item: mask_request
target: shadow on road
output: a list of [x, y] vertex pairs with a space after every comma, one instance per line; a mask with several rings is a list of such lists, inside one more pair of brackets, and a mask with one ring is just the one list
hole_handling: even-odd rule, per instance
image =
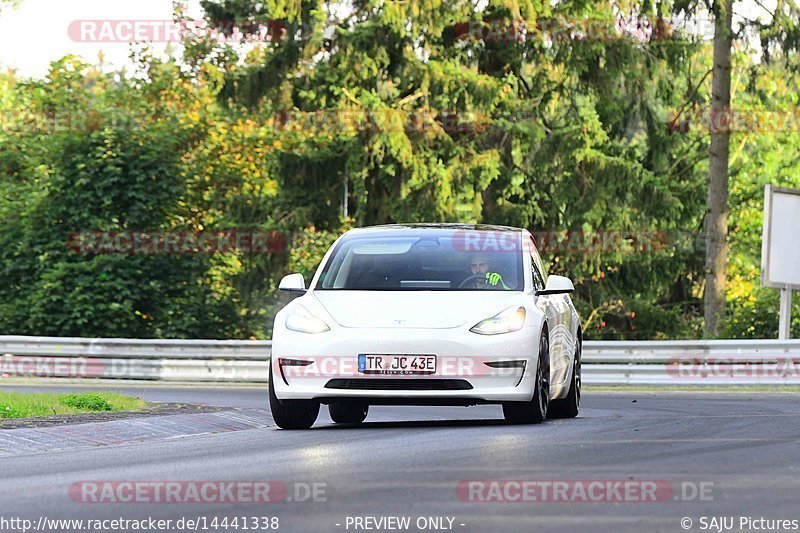
[[466, 420], [461, 419], [455, 420], [392, 421], [378, 422], [366, 422], [358, 424], [330, 424], [313, 428], [317, 430], [337, 430], [360, 429], [388, 429], [411, 428], [441, 428], [464, 427], [493, 426], [507, 425], [505, 421], [501, 419], [472, 419]]

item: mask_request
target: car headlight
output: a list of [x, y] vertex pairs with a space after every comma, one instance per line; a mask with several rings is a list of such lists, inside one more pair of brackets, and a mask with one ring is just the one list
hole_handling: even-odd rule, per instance
[[321, 319], [314, 316], [304, 306], [297, 305], [291, 313], [286, 317], [285, 324], [287, 329], [298, 332], [315, 334], [324, 332], [330, 330], [329, 326]]
[[506, 333], [520, 330], [523, 326], [526, 315], [525, 307], [511, 307], [494, 316], [481, 321], [471, 328], [470, 331], [476, 333], [484, 335], [493, 335]]

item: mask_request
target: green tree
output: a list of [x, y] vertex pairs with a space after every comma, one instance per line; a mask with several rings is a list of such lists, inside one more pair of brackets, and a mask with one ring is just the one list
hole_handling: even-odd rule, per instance
[[[587, 234], [648, 228], [666, 232], [700, 227], [703, 186], [695, 171], [697, 149], [694, 140], [668, 132], [665, 116], [684, 101], [696, 81], [689, 65], [701, 46], [688, 36], [596, 39], [564, 38], [557, 23], [553, 35], [536, 35], [536, 23], [593, 20], [612, 27], [615, 13], [611, 6], [492, 1], [483, 9], [470, 2], [415, 1], [399, 3], [357, 2], [345, 10], [333, 1], [292, 3], [235, 1], [203, 2], [211, 21], [224, 28], [233, 21], [285, 20], [286, 38], [267, 43], [246, 57], [243, 65], [227, 63], [222, 101], [243, 103], [255, 114], [288, 114], [295, 127], [280, 124], [279, 186], [288, 219], [301, 228], [309, 222], [323, 230], [337, 227], [343, 184], [347, 181], [357, 224], [415, 221], [454, 221], [499, 223], [539, 229], [564, 229]], [[696, 316], [695, 275], [683, 272], [687, 265], [698, 270], [696, 247], [677, 252], [673, 248], [634, 256], [590, 247], [582, 253], [549, 256], [554, 270], [576, 276], [582, 310], [587, 316], [600, 309], [630, 317], [632, 305], [669, 306], [662, 324], [673, 324], [668, 336], [683, 326], [673, 316]], [[631, 6], [630, 16], [655, 20], [671, 15], [665, 7]], [[349, 128], [342, 125], [343, 112], [362, 117], [395, 117]], [[525, 39], [515, 39], [512, 26], [522, 21], [531, 31]], [[431, 117], [424, 127], [409, 127], [409, 117]], [[657, 334], [653, 330], [639, 328], [635, 335]], [[622, 335], [635, 334], [626, 326]]]
[[5, 331], [33, 334], [150, 337], [227, 337], [251, 333], [244, 326], [234, 295], [220, 286], [222, 257], [196, 255], [134, 254], [130, 255], [81, 253], [69, 247], [70, 235], [83, 231], [195, 231], [200, 229], [192, 215], [198, 208], [191, 185], [197, 178], [186, 173], [184, 156], [204, 133], [202, 123], [190, 115], [197, 96], [185, 81], [175, 77], [175, 65], [151, 63], [150, 81], [145, 88], [128, 79], [122, 83], [70, 57], [54, 64], [46, 80], [15, 84], [11, 99], [17, 99], [17, 109], [30, 111], [31, 119], [18, 119], [11, 143], [2, 143], [3, 203], [0, 207], [0, 265], [3, 277], [1, 327]]

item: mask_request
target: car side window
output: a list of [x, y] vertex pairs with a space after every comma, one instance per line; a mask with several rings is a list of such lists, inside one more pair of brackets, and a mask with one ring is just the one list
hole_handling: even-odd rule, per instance
[[545, 286], [544, 278], [541, 269], [541, 262], [535, 250], [535, 246], [533, 240], [529, 239], [531, 262], [531, 270], [533, 286], [534, 290], [543, 290]]

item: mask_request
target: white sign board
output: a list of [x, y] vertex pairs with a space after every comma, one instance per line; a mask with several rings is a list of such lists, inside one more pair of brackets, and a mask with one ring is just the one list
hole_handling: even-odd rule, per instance
[[761, 280], [763, 286], [776, 288], [800, 290], [800, 189], [792, 189], [767, 185], [765, 191], [765, 202], [762, 249]]

